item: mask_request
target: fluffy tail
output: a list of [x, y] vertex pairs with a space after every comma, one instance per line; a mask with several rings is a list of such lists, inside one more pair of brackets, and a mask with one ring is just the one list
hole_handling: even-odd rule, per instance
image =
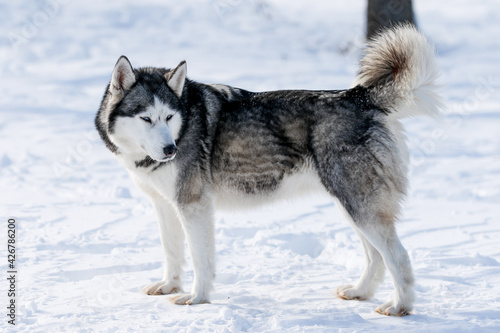
[[419, 115], [428, 115], [433, 116], [438, 114], [442, 104], [438, 91], [439, 87], [436, 82], [439, 73], [436, 64], [434, 48], [428, 43], [423, 35], [417, 31], [413, 25], [405, 24], [384, 31], [369, 42], [366, 48], [364, 56], [361, 61], [358, 75], [354, 84], [369, 88], [373, 102], [390, 112], [390, 117], [401, 118]]

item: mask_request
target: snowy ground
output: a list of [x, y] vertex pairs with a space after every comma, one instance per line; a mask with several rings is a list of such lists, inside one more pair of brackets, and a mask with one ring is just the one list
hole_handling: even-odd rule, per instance
[[[393, 290], [388, 277], [372, 301], [346, 302], [333, 297], [335, 286], [357, 280], [363, 265], [362, 252], [358, 239], [326, 196], [236, 214], [222, 213], [217, 216], [217, 279], [211, 305], [173, 306], [166, 297], [145, 296], [139, 288], [161, 277], [163, 260], [155, 216], [147, 199], [133, 186], [126, 173], [96, 137], [92, 121], [116, 59], [125, 53], [135, 66], [173, 66], [186, 58], [190, 78], [205, 82], [221, 82], [256, 91], [287, 88], [332, 89], [348, 87], [354, 77], [363, 39], [365, 0], [339, 1], [288, 1], [282, 0], [140, 1], [32, 1], [0, 2], [0, 217], [4, 226], [0, 233], [0, 289], [1, 331], [38, 332], [325, 332], [383, 331], [388, 332], [500, 332], [500, 69], [500, 13], [497, 1], [414, 1], [420, 28], [436, 46], [443, 72], [444, 96], [449, 110], [441, 120], [413, 119], [406, 121], [412, 158], [411, 187], [399, 233], [411, 257], [417, 281], [415, 315], [402, 318], [385, 317], [372, 312]], [[7, 325], [7, 217], [17, 218], [17, 326]], [[191, 265], [186, 265], [185, 286], [188, 291], [193, 277]]]

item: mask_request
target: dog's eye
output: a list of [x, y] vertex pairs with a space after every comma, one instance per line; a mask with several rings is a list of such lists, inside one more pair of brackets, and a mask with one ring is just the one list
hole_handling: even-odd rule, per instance
[[148, 117], [140, 117], [141, 119], [148, 123], [151, 123], [151, 119]]
[[168, 115], [166, 118], [166, 120], [167, 122], [172, 119], [173, 115]]

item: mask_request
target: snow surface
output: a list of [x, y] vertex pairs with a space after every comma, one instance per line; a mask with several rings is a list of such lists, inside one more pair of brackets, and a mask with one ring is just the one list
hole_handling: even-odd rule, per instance
[[[360, 242], [327, 197], [317, 197], [243, 213], [219, 213], [216, 226], [217, 276], [211, 305], [173, 306], [166, 296], [145, 296], [139, 289], [161, 277], [163, 261], [156, 219], [148, 199], [134, 187], [127, 174], [97, 137], [92, 122], [116, 59], [125, 53], [134, 66], [173, 66], [186, 58], [190, 78], [204, 82], [220, 82], [256, 91], [278, 89], [339, 89], [349, 87], [354, 77], [363, 42], [365, 0], [337, 1], [234, 0], [192, 1], [114, 1], [22, 0], [0, 2], [0, 214], [4, 224], [1, 234], [0, 285], [1, 331], [36, 332], [500, 332], [500, 65], [500, 13], [497, 0], [413, 1], [420, 28], [436, 46], [442, 70], [443, 93], [448, 109], [440, 121], [422, 118], [405, 120], [411, 154], [410, 192], [398, 231], [412, 261], [416, 280], [415, 314], [402, 318], [385, 317], [372, 312], [393, 290], [388, 276], [372, 301], [343, 301], [332, 296], [336, 286], [357, 280], [364, 262]], [[7, 286], [7, 217], [17, 218], [18, 314], [16, 327], [6, 324]], [[194, 276], [188, 263], [184, 280], [188, 291]]]

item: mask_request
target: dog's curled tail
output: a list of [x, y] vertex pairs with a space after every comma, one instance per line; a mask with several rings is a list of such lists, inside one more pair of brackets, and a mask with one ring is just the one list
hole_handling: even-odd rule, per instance
[[360, 69], [354, 85], [360, 85], [369, 89], [372, 100], [375, 104], [389, 111], [390, 117], [401, 118], [419, 115], [426, 115], [433, 116], [438, 114], [442, 106], [437, 80], [439, 73], [435, 58], [435, 51], [425, 38], [413, 25], [403, 24], [382, 32], [368, 43], [363, 57], [360, 63]]

